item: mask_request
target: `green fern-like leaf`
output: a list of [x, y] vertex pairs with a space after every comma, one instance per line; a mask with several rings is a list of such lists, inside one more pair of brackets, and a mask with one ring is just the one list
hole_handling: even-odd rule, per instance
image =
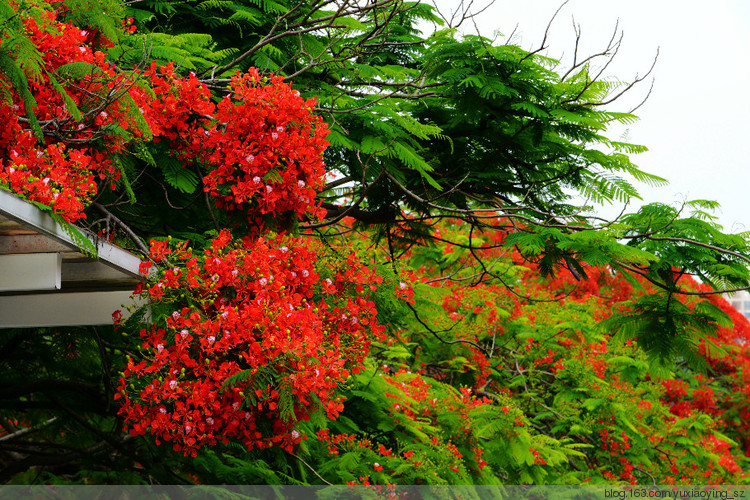
[[131, 204], [136, 204], [136, 197], [131, 185], [124, 163], [123, 158], [118, 155], [113, 157], [114, 162], [118, 168], [120, 175], [120, 180], [125, 191]]
[[80, 122], [84, 117], [76, 104], [67, 92], [52, 74], [47, 73], [48, 78], [50, 82], [53, 87], [63, 99], [66, 108], [76, 122]]
[[292, 390], [293, 389], [292, 385], [288, 380], [284, 380], [280, 385], [279, 390], [279, 397], [278, 408], [281, 419], [286, 422], [292, 422], [296, 421], [296, 416], [294, 412], [294, 400]]
[[34, 109], [36, 102], [30, 91], [27, 78], [23, 71], [19, 68], [15, 60], [2, 51], [0, 51], [0, 77], [4, 75], [18, 94], [22, 100], [28, 121], [31, 129], [38, 140], [42, 141], [44, 136], [38, 121], [34, 113]]
[[244, 370], [227, 378], [220, 387], [220, 391], [224, 392], [232, 388], [239, 387], [244, 390], [247, 405], [251, 407], [257, 405], [260, 400], [258, 392], [262, 394], [266, 393], [269, 387], [276, 388], [279, 376], [275, 364], [270, 364], [258, 368], [254, 370]]
[[600, 328], [613, 331], [624, 338], [635, 339], [644, 349], [654, 365], [666, 367], [681, 358], [696, 369], [703, 371], [707, 368], [706, 359], [700, 354], [699, 347], [701, 340], [715, 332], [717, 328], [731, 326], [731, 321], [727, 315], [717, 307], [705, 301], [701, 302], [692, 310], [669, 293], [663, 292], [654, 294], [641, 296], [633, 301], [630, 312], [612, 316], [600, 324]]
[[177, 189], [185, 193], [190, 194], [195, 191], [200, 181], [198, 175], [193, 171], [187, 168], [177, 159], [170, 155], [164, 155], [159, 159], [158, 166], [162, 171], [167, 182]]

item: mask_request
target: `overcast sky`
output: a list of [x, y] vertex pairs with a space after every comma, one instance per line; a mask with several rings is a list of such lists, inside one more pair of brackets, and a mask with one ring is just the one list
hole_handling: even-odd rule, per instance
[[[750, 230], [750, 0], [716, 0], [712, 2], [691, 0], [570, 0], [559, 13], [550, 30], [546, 55], [566, 60], [572, 57], [574, 34], [572, 18], [580, 25], [582, 35], [579, 53], [592, 53], [605, 47], [618, 20], [624, 37], [621, 49], [606, 73], [626, 82], [648, 71], [658, 48], [659, 57], [652, 75], [656, 80], [649, 100], [635, 113], [642, 119], [626, 128], [617, 129], [615, 136], [626, 132], [629, 141], [648, 146], [649, 152], [634, 156], [634, 161], [644, 170], [666, 178], [671, 182], [668, 186], [656, 189], [638, 186], [645, 200], [672, 203], [684, 198], [718, 200], [722, 206], [719, 222], [733, 232]], [[547, 24], [563, 0], [496, 0], [494, 4], [475, 19], [482, 34], [491, 37], [495, 30], [507, 36], [515, 30], [514, 41], [525, 49], [538, 48]], [[622, 103], [622, 111], [647, 93], [650, 82], [643, 82], [630, 101]], [[460, 4], [459, 0], [437, 0], [441, 10]], [[462, 25], [462, 31], [474, 31], [474, 26], [469, 23]]]

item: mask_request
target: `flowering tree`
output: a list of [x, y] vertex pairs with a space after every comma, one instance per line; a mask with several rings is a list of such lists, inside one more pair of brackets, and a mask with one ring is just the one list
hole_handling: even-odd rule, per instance
[[47, 329], [32, 336], [14, 329], [0, 333], [0, 433], [3, 481], [131, 482], [426, 483], [742, 482], [748, 461], [747, 322], [714, 293], [749, 286], [747, 238], [723, 233], [703, 211], [711, 203], [691, 202], [679, 209], [657, 203], [603, 225], [569, 200], [565, 186], [597, 201], [625, 201], [638, 193], [617, 172], [648, 182], [662, 181], [639, 170], [627, 155], [643, 148], [605, 138], [607, 122], [635, 120], [632, 114], [604, 110], [618, 95], [577, 60], [567, 69], [535, 52], [445, 30], [424, 39], [415, 28], [418, 20], [440, 21], [432, 8], [393, 0], [364, 4], [342, 1], [332, 14], [319, 2], [191, 4], [91, 2], [24, 0], [1, 5], [0, 64], [0, 184], [36, 204], [63, 224], [79, 223], [143, 256], [144, 281], [137, 291], [150, 305], [110, 328]]

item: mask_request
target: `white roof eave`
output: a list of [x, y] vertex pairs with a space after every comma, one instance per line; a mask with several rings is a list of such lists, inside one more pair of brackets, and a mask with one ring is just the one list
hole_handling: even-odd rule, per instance
[[[66, 232], [63, 226], [59, 224], [49, 215], [33, 204], [7, 191], [0, 189], [0, 214], [72, 250], [87, 253], [85, 249], [81, 249], [74, 241], [72, 237]], [[140, 278], [139, 269], [142, 260], [131, 253], [96, 236], [84, 229], [76, 227], [94, 246], [97, 252], [96, 259], [101, 262], [133, 278]]]

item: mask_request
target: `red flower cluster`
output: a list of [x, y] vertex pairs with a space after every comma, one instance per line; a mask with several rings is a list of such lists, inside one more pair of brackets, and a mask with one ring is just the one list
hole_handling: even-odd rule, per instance
[[[305, 100], [279, 77], [262, 78], [254, 68], [231, 81], [232, 94], [216, 106], [210, 99], [208, 89], [193, 76], [177, 77], [172, 64], [159, 69], [154, 65], [142, 75], [115, 71], [103, 54], [90, 48], [96, 37], [86, 31], [58, 21], [55, 10], [48, 10], [43, 27], [33, 18], [23, 19], [27, 33], [43, 57], [43, 74], [30, 80], [30, 89], [36, 102], [34, 113], [45, 132], [45, 144], [38, 144], [25, 119], [25, 109], [20, 96], [14, 94], [12, 103], [0, 105], [0, 121], [6, 125], [0, 132], [0, 183], [32, 200], [49, 206], [70, 222], [85, 218], [84, 209], [97, 192], [96, 180], [109, 179], [113, 184], [121, 177], [110, 158], [133, 140], [152, 133], [155, 140], [173, 141], [179, 158], [188, 166], [197, 162], [205, 171], [204, 183], [222, 209], [243, 212], [254, 227], [261, 226], [275, 216], [288, 213], [297, 219], [320, 216], [321, 209], [315, 205], [316, 189], [322, 185], [324, 173], [322, 154], [327, 144], [325, 122], [311, 114], [315, 100]], [[83, 76], [60, 69], [71, 63], [87, 63], [92, 69]], [[75, 114], [49, 76], [53, 74], [82, 115]], [[134, 82], [144, 76], [153, 91], [147, 91]], [[132, 19], [124, 21], [127, 32], [133, 30]], [[108, 128], [118, 128], [120, 134], [107, 133]], [[138, 121], [137, 113], [142, 113], [144, 121]]]
[[184, 158], [193, 158], [200, 154], [206, 131], [203, 121], [211, 120], [215, 107], [210, 100], [210, 92], [192, 73], [186, 77], [175, 75], [173, 63], [157, 68], [156, 62], [143, 74], [149, 80], [154, 94], [138, 89], [134, 95], [156, 141], [167, 140], [179, 143], [178, 153]]
[[[14, 193], [22, 194], [29, 199], [51, 207], [71, 223], [86, 216], [82, 213], [86, 204], [96, 193], [95, 177], [91, 174], [92, 158], [84, 152], [75, 150], [68, 150], [61, 144], [39, 148], [35, 147], [35, 141], [30, 132], [18, 129], [18, 138], [14, 142], [14, 148], [9, 151], [5, 161], [0, 156], [0, 183], [6, 184]], [[4, 109], [0, 109], [0, 121], [13, 124], [15, 116], [8, 116]]]
[[742, 475], [743, 473], [742, 469], [737, 464], [735, 459], [730, 452], [732, 446], [724, 440], [718, 438], [712, 433], [704, 442], [707, 447], [713, 450], [719, 457], [719, 466], [732, 474]]
[[[126, 141], [125, 136], [115, 137], [102, 134], [104, 127], [116, 125], [139, 135], [121, 103], [111, 102], [105, 97], [129, 85], [128, 74], [117, 74], [104, 59], [104, 54], [92, 50], [88, 43], [88, 33], [71, 25], [58, 22], [56, 11], [48, 10], [44, 22], [29, 18], [22, 19], [26, 32], [42, 56], [42, 73], [29, 81], [29, 88], [36, 104], [33, 111], [46, 133], [44, 144], [39, 143], [30, 130], [21, 96], [14, 94], [10, 103], [0, 103], [0, 123], [4, 123], [0, 135], [0, 184], [5, 184], [14, 192], [50, 207], [67, 220], [72, 222], [85, 217], [82, 210], [96, 193], [96, 179], [109, 179], [113, 182], [119, 178], [119, 172], [109, 160], [109, 154], [122, 150]], [[58, 69], [71, 63], [87, 63], [92, 69], [86, 76], [58, 74]], [[56, 74], [58, 80], [82, 114], [79, 121], [73, 118], [74, 114], [52, 82], [50, 76]], [[90, 144], [95, 138], [98, 142], [97, 149]], [[0, 51], [3, 43], [0, 39]]]
[[232, 80], [233, 99], [225, 98], [218, 106], [216, 118], [227, 125], [219, 132], [210, 136], [206, 145], [213, 151], [207, 160], [218, 168], [211, 171], [204, 181], [222, 207], [247, 211], [250, 221], [260, 222], [259, 216], [274, 213], [293, 212], [299, 219], [308, 212], [317, 217], [321, 211], [313, 208], [316, 189], [321, 187], [325, 171], [321, 155], [328, 144], [324, 139], [328, 132], [324, 122], [312, 114], [314, 100], [305, 101], [279, 77], [272, 77], [267, 81], [259, 76], [254, 68], [247, 73]]
[[328, 143], [324, 139], [328, 132], [324, 121], [312, 114], [314, 100], [305, 100], [279, 77], [264, 78], [254, 69], [233, 78], [230, 85], [232, 93], [215, 106], [210, 100], [208, 89], [192, 75], [182, 78], [175, 76], [172, 64], [158, 69], [154, 64], [147, 73], [156, 89], [157, 98], [153, 100], [144, 93], [140, 96], [141, 106], [157, 140], [163, 138], [178, 143], [179, 158], [186, 163], [198, 161], [209, 170], [204, 179], [205, 187], [216, 199], [217, 206], [223, 210], [243, 212], [254, 227], [262, 226], [269, 216], [291, 213], [298, 219], [308, 216], [316, 217], [322, 215], [315, 203], [316, 189], [321, 188], [325, 171], [321, 155]]
[[351, 257], [326, 279], [315, 270], [316, 252], [298, 240], [286, 237], [252, 240], [247, 238], [232, 244], [230, 234], [224, 230], [200, 260], [182, 245], [174, 249], [163, 243], [153, 245], [153, 258], [169, 258], [173, 264], [158, 280], [141, 293], [175, 308], [160, 325], [142, 331], [144, 360], [131, 359], [121, 381], [119, 397], [124, 399], [120, 413], [134, 436], [150, 432], [160, 440], [173, 442], [175, 450], [194, 455], [201, 446], [237, 438], [250, 449], [270, 447], [276, 443], [289, 448], [300, 440], [294, 426], [319, 410], [334, 419], [343, 408], [341, 398], [334, 393], [339, 382], [359, 371], [371, 340], [385, 329], [376, 323], [374, 304], [366, 298], [370, 283], [377, 281], [372, 272]]

